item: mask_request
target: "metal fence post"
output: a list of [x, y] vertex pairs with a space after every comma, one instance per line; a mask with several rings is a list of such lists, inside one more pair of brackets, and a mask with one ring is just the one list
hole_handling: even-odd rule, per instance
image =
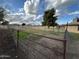
[[67, 38], [68, 28], [68, 21], [66, 27], [66, 28], [64, 36], [64, 43], [63, 41], [64, 45], [64, 52], [63, 59], [66, 59], [66, 52], [67, 46], [66, 48], [67, 42], [67, 40], [68, 36]]
[[66, 27], [64, 38], [64, 43], [63, 41], [64, 45], [64, 52], [63, 59], [66, 59], [66, 47], [67, 39], [66, 41], [67, 37], [67, 29]]
[[17, 33], [16, 34], [17, 38], [16, 43], [17, 41], [16, 46], [16, 50], [17, 54], [16, 52], [16, 58], [18, 58], [18, 54], [19, 44], [19, 30], [16, 30]]
[[17, 49], [19, 45], [19, 30], [17, 30]]
[[64, 52], [63, 59], [66, 59], [66, 40], [64, 40], [63, 44], [64, 42]]

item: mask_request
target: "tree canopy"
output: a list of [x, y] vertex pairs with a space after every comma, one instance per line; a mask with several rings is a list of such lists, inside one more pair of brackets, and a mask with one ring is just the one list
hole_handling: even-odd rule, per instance
[[47, 27], [53, 26], [53, 28], [56, 24], [57, 26], [56, 19], [57, 21], [57, 16], [55, 16], [55, 9], [53, 7], [52, 9], [45, 11], [43, 18], [43, 20], [42, 25], [45, 26], [49, 26]]
[[10, 23], [4, 19], [5, 13], [4, 15], [5, 9], [1, 7], [0, 8], [0, 24], [5, 25], [6, 25]]
[[1, 21], [5, 20], [3, 19], [4, 17], [4, 11], [5, 11], [1, 6], [0, 9], [0, 21]]

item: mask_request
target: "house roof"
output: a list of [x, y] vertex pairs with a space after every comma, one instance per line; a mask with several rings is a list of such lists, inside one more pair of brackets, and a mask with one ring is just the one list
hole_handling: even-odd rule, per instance
[[72, 23], [68, 24], [64, 24], [58, 26], [79, 26], [79, 23]]

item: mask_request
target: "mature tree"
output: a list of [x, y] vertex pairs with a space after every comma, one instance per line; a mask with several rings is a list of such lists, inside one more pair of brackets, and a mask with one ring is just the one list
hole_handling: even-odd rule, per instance
[[0, 9], [0, 23], [4, 21], [3, 17], [4, 19], [4, 11], [5, 11], [1, 6]]
[[6, 10], [4, 8], [0, 7], [0, 24], [4, 25], [8, 25], [10, 23], [4, 19], [5, 13]]
[[49, 29], [50, 26], [54, 26], [53, 27], [57, 25], [56, 20], [57, 20], [57, 16], [55, 16], [55, 9], [53, 7], [52, 9], [45, 11], [43, 18], [42, 26], [43, 25], [44, 26], [48, 26]]
[[27, 24], [23, 23], [22, 22], [22, 26], [25, 26]]

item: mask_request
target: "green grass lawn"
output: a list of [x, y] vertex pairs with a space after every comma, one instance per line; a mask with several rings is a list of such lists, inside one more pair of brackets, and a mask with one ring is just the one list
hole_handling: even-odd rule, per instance
[[20, 40], [24, 40], [28, 38], [26, 37], [28, 37], [30, 33], [20, 31], [19, 34], [19, 38]]
[[76, 33], [70, 32], [70, 38], [74, 40], [79, 40], [79, 33]]

